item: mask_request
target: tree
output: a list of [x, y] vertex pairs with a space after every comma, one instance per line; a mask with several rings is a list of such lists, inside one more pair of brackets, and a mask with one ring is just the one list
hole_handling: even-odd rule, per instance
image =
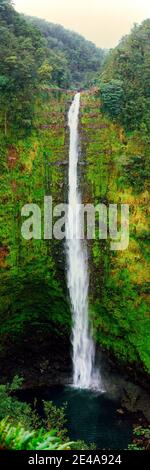
[[[108, 106], [112, 111], [114, 107], [114, 100], [118, 99], [116, 93], [122, 93], [121, 88], [123, 91], [123, 105], [121, 111], [118, 116], [122, 124], [129, 130], [139, 129], [144, 126], [147, 131], [150, 132], [150, 40], [150, 20], [148, 19], [143, 22], [140, 26], [135, 25], [130, 35], [123, 38], [118, 46], [107, 56], [100, 82], [100, 89], [104, 83], [104, 87], [102, 91], [102, 99], [108, 103], [104, 103], [104, 109]], [[122, 84], [120, 90], [115, 85], [113, 97], [113, 83], [118, 83]]]
[[[57, 81], [57, 75], [60, 86], [63, 86], [68, 83], [68, 86], [77, 87], [85, 85], [87, 83], [89, 72], [90, 74], [90, 79], [94, 78], [96, 72], [99, 72], [102, 66], [105, 53], [102, 49], [96, 47], [92, 42], [88, 41], [78, 34], [68, 30], [59, 25], [52, 24], [40, 19], [27, 17], [30, 23], [37, 26], [46, 40], [50, 55], [52, 58], [52, 53], [55, 54], [56, 62], [56, 73], [53, 74], [54, 80]], [[65, 71], [63, 78], [61, 79], [63, 71]]]
[[103, 111], [110, 115], [113, 118], [119, 117], [121, 113], [121, 111], [123, 107], [123, 93], [122, 82], [118, 80], [111, 80], [110, 82], [106, 83], [101, 83], [100, 86], [100, 90], [102, 101], [103, 107]]
[[39, 87], [46, 82], [50, 83], [52, 69], [47, 52], [47, 48], [41, 34], [36, 27], [26, 22], [19, 14], [15, 12], [12, 6], [12, 2], [3, 0], [0, 4], [0, 44], [1, 42], [0, 57], [0, 116], [4, 132], [6, 137], [9, 127], [13, 125], [15, 128], [22, 127], [30, 127], [32, 122], [34, 103]]

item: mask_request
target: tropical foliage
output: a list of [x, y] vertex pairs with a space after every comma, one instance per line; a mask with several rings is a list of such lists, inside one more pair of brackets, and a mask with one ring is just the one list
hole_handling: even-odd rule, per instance
[[79, 87], [89, 86], [91, 82], [95, 79], [95, 75], [99, 72], [102, 66], [105, 55], [105, 51], [96, 47], [93, 43], [84, 39], [81, 35], [65, 29], [62, 26], [53, 24], [37, 18], [32, 18], [28, 17], [28, 21], [39, 28], [42, 34], [46, 39], [51, 58], [55, 61], [54, 74], [55, 74], [54, 79], [60, 86]]
[[[51, 373], [57, 351], [64, 367], [64, 351], [66, 343], [69, 352], [71, 325], [71, 318], [66, 281], [66, 273], [63, 243], [57, 240], [44, 240], [44, 195], [52, 195], [54, 205], [67, 200], [67, 174], [68, 148], [67, 112], [76, 88], [85, 88], [81, 95], [80, 130], [80, 145], [82, 161], [79, 167], [81, 189], [84, 201], [95, 204], [117, 204], [119, 209], [122, 203], [130, 205], [130, 242], [127, 250], [115, 252], [110, 250], [110, 235], [107, 241], [99, 240], [98, 234], [89, 244], [90, 280], [90, 309], [96, 343], [115, 361], [137, 380], [139, 375], [146, 380], [150, 371], [149, 266], [148, 234], [149, 230], [148, 207], [149, 203], [150, 141], [150, 20], [146, 20], [139, 26], [135, 26], [130, 35], [123, 38], [117, 47], [106, 55], [103, 67], [104, 52], [78, 35], [39, 19], [25, 17], [16, 12], [10, 0], [0, 0], [0, 196], [1, 200], [0, 217], [0, 266], [1, 272], [0, 295], [0, 350], [1, 372], [4, 383], [16, 374], [23, 374], [30, 385], [35, 374], [38, 385], [42, 383], [47, 372]], [[5, 448], [51, 448], [70, 445], [67, 430], [65, 406], [59, 409], [51, 402], [42, 403], [45, 416], [44, 422], [31, 407], [15, 398], [16, 388], [22, 384], [15, 379], [11, 385], [0, 385], [0, 445]], [[41, 210], [41, 240], [25, 241], [21, 235], [22, 222], [21, 209], [27, 203], [37, 203]], [[149, 431], [140, 429], [134, 431], [140, 433], [135, 445], [141, 448], [139, 441], [143, 435], [144, 446], [149, 446], [146, 441]], [[74, 445], [76, 449], [86, 449], [86, 444], [80, 441]], [[45, 356], [51, 359], [45, 366]], [[48, 351], [51, 343], [51, 357]]]
[[39, 431], [28, 431], [23, 428], [20, 424], [14, 426], [6, 419], [0, 422], [0, 448], [4, 450], [63, 450], [69, 450], [72, 448], [69, 446], [73, 445], [73, 442], [69, 442], [63, 443], [60, 438], [56, 437], [55, 432], [56, 431], [46, 432], [42, 429]]
[[150, 19], [143, 22], [140, 26], [135, 25], [130, 35], [123, 38], [115, 49], [107, 56], [100, 82], [100, 88], [103, 105], [104, 108], [111, 117], [117, 117], [118, 121], [122, 123], [127, 130], [144, 129], [146, 133], [150, 132], [150, 56], [150, 45], [149, 41], [150, 29]]
[[23, 383], [22, 379], [17, 376], [15, 376], [11, 384], [0, 385], [0, 449], [7, 450], [68, 450], [70, 449], [81, 450], [95, 449], [95, 444], [88, 445], [82, 441], [71, 442], [68, 436], [66, 412], [67, 404], [61, 407], [57, 407], [51, 402], [47, 401], [43, 401], [43, 419], [34, 407], [17, 399], [16, 395]]

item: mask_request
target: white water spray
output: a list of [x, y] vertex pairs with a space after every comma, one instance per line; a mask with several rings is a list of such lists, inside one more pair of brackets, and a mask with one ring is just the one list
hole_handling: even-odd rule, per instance
[[88, 268], [87, 245], [85, 241], [81, 240], [81, 227], [80, 212], [78, 208], [81, 203], [81, 199], [78, 187], [78, 176], [77, 172], [79, 152], [79, 138], [78, 129], [80, 102], [80, 93], [76, 93], [68, 115], [68, 123], [70, 131], [69, 167], [69, 190], [68, 203], [69, 203], [66, 233], [67, 259], [68, 264], [67, 269], [67, 277], [73, 315], [73, 329], [72, 334], [73, 356], [73, 384], [75, 388], [88, 389], [88, 388], [102, 390], [101, 380], [99, 372], [95, 367], [95, 351], [94, 342], [89, 331], [88, 304], [88, 297], [89, 281]]

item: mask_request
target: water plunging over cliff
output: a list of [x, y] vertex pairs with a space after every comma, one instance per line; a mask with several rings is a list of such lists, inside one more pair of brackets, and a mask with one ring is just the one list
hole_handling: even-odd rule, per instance
[[77, 171], [79, 152], [79, 138], [78, 129], [80, 102], [80, 93], [77, 93], [71, 105], [68, 116], [68, 123], [70, 131], [69, 166], [69, 189], [68, 202], [69, 206], [68, 211], [67, 230], [66, 228], [67, 238], [66, 244], [67, 248], [67, 277], [73, 315], [72, 342], [73, 348], [73, 385], [78, 388], [85, 389], [91, 388], [101, 390], [102, 386], [99, 372], [95, 367], [95, 346], [89, 330], [88, 305], [88, 294], [89, 282], [88, 267], [87, 246], [86, 241], [81, 240], [81, 224], [79, 206], [81, 199], [78, 187], [78, 175]]

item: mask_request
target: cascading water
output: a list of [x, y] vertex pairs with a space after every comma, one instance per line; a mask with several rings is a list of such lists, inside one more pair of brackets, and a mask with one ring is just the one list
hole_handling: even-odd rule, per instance
[[81, 235], [81, 213], [78, 206], [82, 203], [78, 187], [78, 176], [77, 172], [79, 152], [79, 140], [78, 127], [80, 103], [80, 93], [76, 93], [68, 114], [68, 123], [70, 131], [69, 167], [69, 179], [68, 214], [66, 231], [67, 263], [67, 277], [73, 315], [73, 329], [72, 334], [73, 356], [73, 383], [74, 387], [85, 389], [87, 388], [102, 390], [101, 380], [99, 371], [95, 367], [95, 351], [94, 342], [89, 331], [88, 304], [88, 294], [89, 282], [88, 267], [87, 246], [86, 241], [83, 241]]

